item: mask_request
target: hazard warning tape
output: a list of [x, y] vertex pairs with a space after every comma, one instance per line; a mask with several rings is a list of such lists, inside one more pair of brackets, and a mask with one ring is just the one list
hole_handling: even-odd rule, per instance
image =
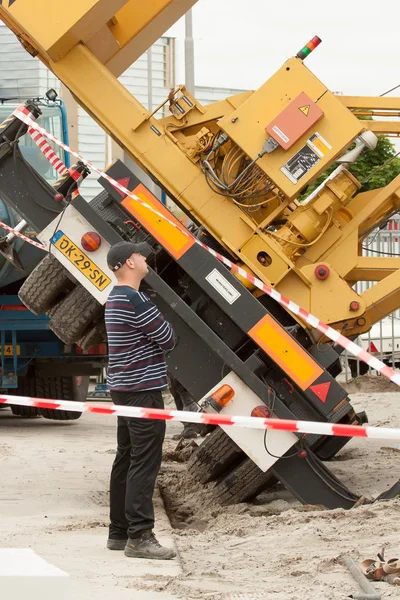
[[22, 239], [26, 242], [42, 250], [47, 252], [47, 248], [45, 246], [38, 242], [28, 237], [16, 230], [4, 223], [0, 221], [0, 227], [14, 234], [18, 237]]
[[94, 165], [31, 119], [29, 111], [24, 107], [20, 107], [12, 113], [24, 123], [36, 130], [74, 156], [100, 175], [116, 188], [132, 199], [145, 207], [162, 219], [169, 223], [195, 242], [232, 270], [261, 290], [288, 310], [319, 331], [338, 345], [396, 384], [400, 386], [400, 374], [395, 372], [394, 370], [334, 329], [254, 276], [250, 274], [244, 269], [236, 265], [228, 259], [203, 243], [182, 227], [167, 218], [115, 180]]
[[348, 437], [356, 437], [395, 440], [400, 440], [400, 428], [389, 428], [338, 424], [269, 418], [265, 418], [246, 416], [229, 416], [216, 413], [209, 413], [146, 408], [140, 407], [109, 405], [90, 403], [6, 395], [0, 395], [0, 404], [10, 404], [45, 409], [64, 410], [81, 413], [92, 413], [146, 419], [186, 422], [198, 424], [241, 427], [255, 429], [284, 431], [298, 433]]

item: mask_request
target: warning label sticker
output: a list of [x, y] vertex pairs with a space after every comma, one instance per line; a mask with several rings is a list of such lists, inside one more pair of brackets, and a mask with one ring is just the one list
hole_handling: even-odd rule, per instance
[[299, 110], [307, 117], [309, 113], [310, 107], [310, 105], [307, 105], [299, 107]]
[[213, 271], [206, 276], [206, 279], [210, 284], [229, 304], [233, 304], [241, 295], [227, 280], [217, 269], [213, 269]]
[[297, 184], [302, 177], [317, 164], [332, 147], [320, 134], [315, 133], [307, 141], [306, 145], [301, 148], [281, 169], [281, 171], [293, 184]]
[[290, 141], [289, 137], [288, 137], [282, 132], [280, 128], [275, 125], [275, 126], [272, 127], [272, 129], [278, 136], [280, 138], [286, 143], [287, 143]]
[[333, 147], [318, 133], [316, 133], [312, 136], [311, 136], [307, 143], [321, 158]]

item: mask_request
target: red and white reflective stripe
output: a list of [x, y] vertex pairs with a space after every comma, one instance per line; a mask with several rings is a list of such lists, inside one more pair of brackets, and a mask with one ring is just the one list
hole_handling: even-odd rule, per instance
[[69, 171], [69, 173], [72, 178], [75, 182], [79, 182], [80, 178], [81, 180], [82, 175], [80, 172], [72, 168], [70, 168]]
[[69, 173], [72, 178], [75, 182], [79, 182], [83, 175], [78, 171], [72, 168], [67, 168], [51, 147], [47, 142], [43, 136], [32, 127], [27, 130], [29, 134], [40, 150], [45, 157], [51, 164], [60, 175], [65, 175], [63, 174]]
[[66, 174], [68, 172], [72, 178], [75, 182], [79, 182], [82, 176], [80, 172], [72, 168], [67, 168], [51, 147], [47, 142], [40, 132], [36, 131], [33, 127], [29, 127], [28, 132], [31, 137], [47, 160], [48, 160], [59, 174], [62, 175]]
[[68, 170], [66, 167], [42, 135], [32, 127], [29, 127], [28, 132], [29, 134], [40, 150], [46, 158], [60, 175], [64, 175]]
[[290, 420], [241, 416], [227, 416], [215, 413], [208, 413], [144, 408], [109, 404], [102, 404], [78, 402], [6, 395], [0, 395], [0, 404], [12, 404], [22, 406], [60, 410], [65, 410], [82, 413], [86, 412], [119, 416], [170, 421], [188, 422], [192, 423], [231, 426], [267, 430], [275, 430], [322, 435], [396, 440], [400, 440], [400, 428], [389, 428], [336, 424], [295, 420]]
[[[67, 171], [66, 167], [45, 139], [37, 129], [31, 126], [28, 129], [28, 133], [43, 154], [46, 158], [52, 165], [59, 174], [62, 175]], [[32, 113], [24, 106], [24, 105], [20, 105], [17, 110], [31, 119], [34, 124]], [[13, 113], [16, 117], [15, 113]]]
[[47, 248], [40, 243], [26, 236], [18, 231], [17, 231], [6, 224], [0, 221], [0, 227], [14, 234], [18, 237], [22, 239], [26, 242], [42, 250], [47, 252]]
[[22, 121], [41, 133], [55, 143], [80, 160], [97, 173], [111, 183], [114, 187], [145, 207], [192, 239], [221, 262], [247, 280], [294, 314], [322, 333], [327, 337], [394, 383], [400, 386], [400, 374], [395, 372], [394, 370], [328, 325], [281, 294], [223, 256], [198, 240], [187, 231], [167, 218], [126, 188], [99, 169], [57, 138], [33, 121], [29, 116], [29, 111], [17, 109], [13, 114]]

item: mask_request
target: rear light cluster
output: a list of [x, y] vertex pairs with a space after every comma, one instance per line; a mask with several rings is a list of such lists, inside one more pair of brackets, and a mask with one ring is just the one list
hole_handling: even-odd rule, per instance
[[371, 353], [378, 353], [379, 351], [376, 346], [372, 341], [369, 346], [369, 350], [367, 350]]
[[87, 232], [82, 236], [81, 240], [81, 244], [83, 249], [88, 252], [93, 252], [97, 250], [100, 246], [101, 244], [101, 237], [95, 232]]
[[270, 418], [270, 410], [264, 405], [263, 405], [255, 407], [252, 411], [251, 414], [252, 417], [269, 418]]
[[[231, 386], [224, 384], [219, 388], [209, 395], [208, 400], [209, 404], [219, 413], [234, 397], [235, 393]], [[271, 414], [270, 409], [265, 405], [260, 405], [253, 408], [251, 413], [251, 417], [270, 418]]]

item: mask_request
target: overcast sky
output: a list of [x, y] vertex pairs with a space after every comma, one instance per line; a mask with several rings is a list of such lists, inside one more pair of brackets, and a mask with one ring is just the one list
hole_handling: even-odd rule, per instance
[[[370, 0], [362, 2], [354, 0], [295, 0], [276, 1], [260, 0], [199, 0], [193, 9], [195, 52], [195, 77], [197, 85], [249, 89], [257, 89], [288, 58], [295, 55], [315, 34], [322, 38], [322, 44], [306, 59], [305, 64], [333, 91], [349, 95], [378, 95], [400, 83], [400, 34], [400, 0], [382, 0], [373, 4]], [[184, 83], [184, 18], [167, 32], [177, 38], [177, 83]], [[400, 95], [400, 89], [392, 95]]]

